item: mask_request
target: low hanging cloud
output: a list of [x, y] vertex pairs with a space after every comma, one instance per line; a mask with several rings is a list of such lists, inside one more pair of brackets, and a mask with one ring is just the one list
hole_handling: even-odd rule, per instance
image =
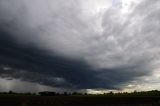
[[93, 88], [97, 88], [116, 89], [123, 88], [123, 85], [128, 83], [139, 77], [145, 76], [149, 76], [158, 68], [159, 62], [159, 39], [160, 19], [159, 10], [160, 2], [157, 0], [150, 1], [144, 0], [140, 1], [132, 0], [128, 2], [125, 0], [104, 0], [100, 1], [94, 0], [91, 3], [91, 0], [68, 0], [67, 2], [64, 0], [17, 0], [12, 1], [10, 0], [0, 0], [0, 69], [1, 67], [0, 76], [3, 78], [10, 77], [30, 82], [32, 82], [55, 87], [80, 89]]

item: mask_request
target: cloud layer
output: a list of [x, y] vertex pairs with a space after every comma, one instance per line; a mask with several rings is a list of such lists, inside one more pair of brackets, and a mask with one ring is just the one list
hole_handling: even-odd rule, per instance
[[31, 82], [47, 85], [54, 87], [69, 88], [79, 89], [94, 88], [117, 89], [123, 88], [123, 86], [140, 77], [149, 76], [157, 69], [159, 69], [159, 45], [160, 13], [159, 15], [160, 7], [160, 2], [157, 0], [147, 1], [149, 0], [143, 0], [140, 2], [136, 0], [132, 0], [129, 2], [125, 0], [104, 0], [100, 1], [94, 0], [68, 0], [67, 2], [64, 0], [13, 0], [15, 1], [7, 0], [0, 0], [0, 66], [1, 70], [0, 76], [4, 78], [9, 77]]

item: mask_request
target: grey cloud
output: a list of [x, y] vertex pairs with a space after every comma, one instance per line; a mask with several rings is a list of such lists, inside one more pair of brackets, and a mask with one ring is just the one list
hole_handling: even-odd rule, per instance
[[43, 91], [51, 91], [62, 92], [66, 91], [63, 89], [55, 88], [47, 86], [39, 85], [41, 84], [34, 83], [23, 81], [16, 79], [9, 80], [6, 78], [0, 78], [0, 82], [2, 85], [0, 87], [0, 91], [3, 92], [7, 92], [11, 90], [14, 92], [20, 92], [18, 93], [25, 92], [31, 92], [35, 93]]
[[[1, 73], [1, 77], [11, 76], [12, 77], [27, 81], [40, 83], [46, 85], [60, 87], [83, 89], [84, 88], [121, 88], [123, 83], [124, 84], [131, 81], [141, 76], [150, 75], [155, 68], [153, 63], [159, 59], [157, 56], [159, 48], [158, 36], [159, 32], [159, 9], [158, 7], [160, 2], [155, 2], [144, 0], [132, 8], [130, 13], [122, 13], [120, 8], [110, 8], [105, 11], [101, 18], [97, 18], [97, 16], [92, 16], [88, 17], [88, 13], [85, 17], [83, 7], [81, 2], [86, 2], [84, 1], [78, 1], [70, 0], [66, 2], [65, 0], [49, 0], [45, 1], [41, 0], [17, 0], [13, 1], [7, 0], [0, 0], [0, 52], [0, 62], [2, 66]], [[91, 24], [98, 20], [98, 24], [104, 30], [100, 33], [95, 30], [97, 24]], [[10, 67], [14, 69], [6, 70], [2, 67]]]

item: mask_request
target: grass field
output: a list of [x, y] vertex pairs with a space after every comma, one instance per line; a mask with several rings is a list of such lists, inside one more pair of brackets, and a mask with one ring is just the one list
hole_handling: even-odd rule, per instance
[[160, 97], [115, 97], [97, 96], [47, 96], [31, 96], [13, 95], [1, 95], [0, 98], [0, 106], [160, 106]]

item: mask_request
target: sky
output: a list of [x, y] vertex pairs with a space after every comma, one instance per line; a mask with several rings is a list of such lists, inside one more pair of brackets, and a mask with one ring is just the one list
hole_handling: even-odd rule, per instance
[[145, 90], [160, 90], [160, 86], [159, 82], [160, 76], [160, 35], [160, 0], [66, 0], [0, 0], [0, 91], [7, 91], [12, 90], [18, 92], [36, 92], [46, 90], [48, 90], [60, 92], [65, 90], [70, 91], [80, 91], [92, 93], [99, 93], [112, 90], [115, 91], [132, 91], [136, 90], [140, 91]]

